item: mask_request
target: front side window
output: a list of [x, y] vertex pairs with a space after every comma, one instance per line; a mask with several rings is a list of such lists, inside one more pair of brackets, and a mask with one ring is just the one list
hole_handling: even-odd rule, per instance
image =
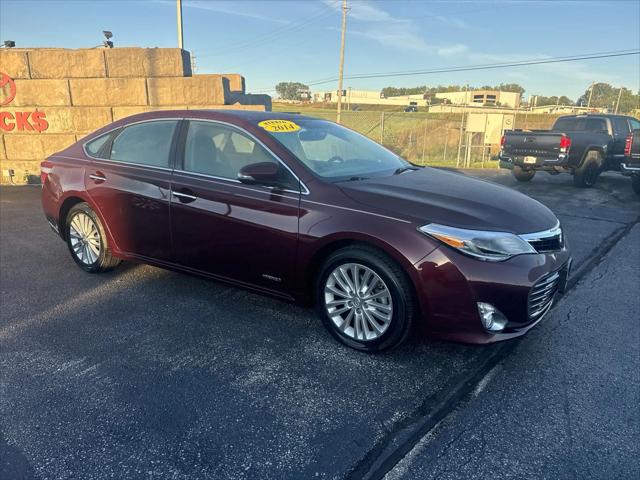
[[231, 127], [213, 122], [190, 121], [186, 140], [184, 160], [184, 171], [198, 173], [225, 179], [236, 180], [241, 169], [246, 166], [257, 163], [274, 163], [281, 168], [281, 184], [283, 188], [299, 191], [299, 184], [293, 175], [283, 166], [264, 148], [247, 135]]
[[145, 122], [125, 127], [112, 143], [110, 159], [123, 162], [168, 168], [172, 140], [177, 123], [175, 120]]
[[314, 173], [331, 181], [347, 180], [353, 177], [385, 176], [394, 173], [397, 169], [410, 166], [411, 164], [372, 140], [358, 133], [331, 122], [313, 119], [296, 119], [295, 124], [299, 128], [293, 131], [267, 132], [281, 143]]

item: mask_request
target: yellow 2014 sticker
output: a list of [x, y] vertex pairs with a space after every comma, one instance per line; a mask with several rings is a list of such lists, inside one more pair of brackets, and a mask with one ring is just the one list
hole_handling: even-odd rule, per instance
[[300, 126], [291, 121], [287, 120], [277, 120], [265, 120], [258, 123], [258, 125], [267, 131], [272, 132], [293, 132], [299, 130]]

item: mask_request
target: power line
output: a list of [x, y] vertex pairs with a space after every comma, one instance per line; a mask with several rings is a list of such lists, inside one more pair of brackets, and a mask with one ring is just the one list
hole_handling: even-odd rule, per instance
[[257, 46], [261, 46], [265, 44], [281, 38], [292, 33], [299, 31], [310, 24], [335, 14], [334, 10], [328, 9], [323, 10], [312, 16], [300, 22], [295, 22], [275, 29], [231, 46], [217, 50], [211, 50], [199, 55], [202, 57], [216, 56], [226, 54], [230, 52], [249, 49]]
[[[605, 52], [559, 57], [550, 57], [543, 59], [535, 59], [511, 62], [507, 62], [488, 64], [472, 65], [453, 67], [446, 67], [433, 69], [389, 72], [378, 72], [362, 74], [355, 74], [343, 77], [350, 80], [357, 79], [384, 78], [417, 75], [424, 75], [441, 73], [464, 72], [468, 71], [485, 70], [534, 65], [560, 63], [584, 60], [608, 58], [635, 55], [640, 55], [640, 50], [624, 50], [620, 51]], [[323, 79], [304, 82], [308, 86], [320, 85], [335, 82], [337, 77]], [[266, 93], [275, 91], [275, 89], [264, 89], [260, 90], [255, 90], [256, 93]]]

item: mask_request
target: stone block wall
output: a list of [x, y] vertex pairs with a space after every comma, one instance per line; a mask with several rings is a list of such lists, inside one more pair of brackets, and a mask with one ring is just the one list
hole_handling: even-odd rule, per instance
[[[3, 183], [25, 183], [39, 181], [39, 164], [44, 158], [64, 148], [100, 127], [133, 114], [154, 110], [232, 108], [271, 110], [271, 99], [266, 95], [246, 95], [244, 78], [238, 74], [220, 74], [192, 75], [189, 53], [180, 49], [100, 48], [75, 50], [61, 49], [0, 49], [0, 77], [2, 84], [0, 95], [0, 167]], [[9, 177], [9, 170], [14, 170], [15, 176]]]

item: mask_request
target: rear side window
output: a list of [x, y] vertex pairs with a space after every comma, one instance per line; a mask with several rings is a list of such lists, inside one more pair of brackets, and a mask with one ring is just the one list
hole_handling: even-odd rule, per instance
[[635, 119], [629, 119], [629, 120], [631, 127], [632, 130], [636, 130], [640, 129], [640, 121], [639, 121]]
[[597, 132], [608, 131], [605, 119], [593, 118], [586, 119], [585, 130], [592, 132]]
[[614, 117], [613, 120], [614, 129], [616, 134], [626, 136], [630, 131], [629, 124], [626, 118], [620, 117]]
[[104, 152], [104, 148], [108, 142], [112, 135], [112, 132], [101, 136], [89, 142], [85, 146], [86, 152], [91, 156], [97, 158], [108, 158], [108, 152]]
[[554, 131], [567, 132], [573, 132], [586, 131], [595, 132], [608, 131], [606, 121], [601, 118], [577, 117], [572, 117], [570, 118], [559, 118], [555, 123], [553, 129]]
[[580, 119], [572, 118], [559, 118], [554, 125], [553, 130], [558, 131], [577, 131], [581, 130], [578, 124]]
[[168, 168], [171, 145], [175, 129], [178, 122], [174, 120], [163, 120], [137, 124], [124, 128], [120, 134], [116, 137], [112, 144], [110, 158], [122, 162]]

